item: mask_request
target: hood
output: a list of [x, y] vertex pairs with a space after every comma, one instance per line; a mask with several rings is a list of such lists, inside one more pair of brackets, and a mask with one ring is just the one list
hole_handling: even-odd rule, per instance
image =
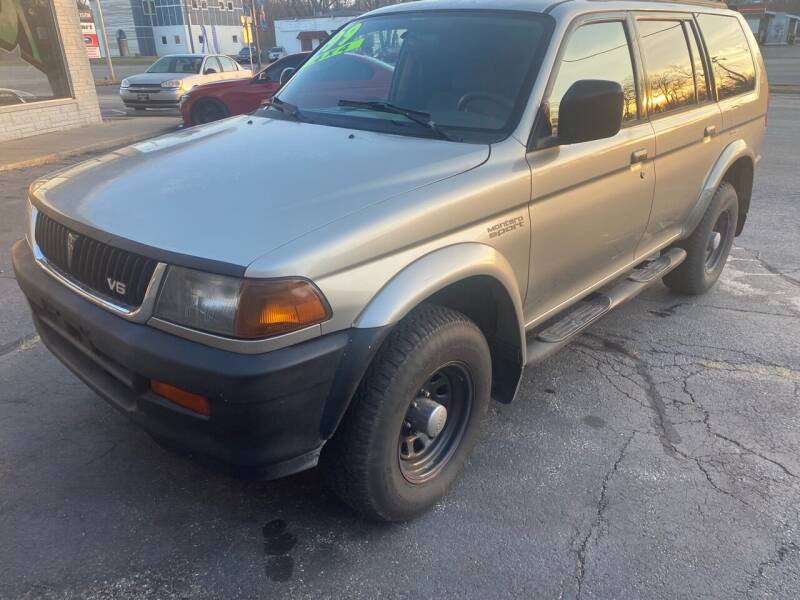
[[137, 75], [133, 75], [125, 78], [132, 84], [159, 84], [163, 82], [178, 79], [185, 80], [197, 77], [197, 74], [191, 73], [142, 73]]
[[140, 143], [77, 165], [32, 188], [32, 193], [52, 211], [104, 232], [167, 251], [244, 266], [260, 256], [295, 239], [384, 200], [474, 168], [489, 158], [489, 146], [361, 131], [255, 116], [240, 116]]

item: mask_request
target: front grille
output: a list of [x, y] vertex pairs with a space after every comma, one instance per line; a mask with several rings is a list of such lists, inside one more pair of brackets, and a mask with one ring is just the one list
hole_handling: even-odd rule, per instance
[[156, 84], [136, 83], [132, 83], [129, 88], [142, 89], [146, 89], [150, 90], [154, 89], [161, 90], [161, 84]]
[[70, 278], [93, 290], [99, 295], [132, 307], [140, 306], [157, 263], [157, 261], [110, 246], [71, 230], [40, 212], [37, 217], [35, 232], [36, 243], [48, 262], [56, 267]]

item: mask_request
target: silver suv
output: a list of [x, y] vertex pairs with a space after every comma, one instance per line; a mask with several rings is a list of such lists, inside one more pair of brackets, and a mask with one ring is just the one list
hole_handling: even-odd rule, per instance
[[455, 483], [475, 444], [489, 401], [512, 402], [525, 366], [552, 354], [601, 316], [658, 280], [679, 293], [702, 294], [714, 284], [745, 221], [766, 124], [767, 80], [755, 41], [742, 17], [718, 4], [574, 0], [446, 0], [403, 4], [370, 12], [342, 29], [312, 55], [269, 104], [250, 116], [236, 117], [135, 145], [60, 172], [30, 186], [30, 232], [14, 249], [14, 267], [44, 343], [87, 384], [164, 444], [209, 461], [275, 478], [322, 464], [334, 490], [362, 515], [383, 520], [409, 519], [434, 504]]

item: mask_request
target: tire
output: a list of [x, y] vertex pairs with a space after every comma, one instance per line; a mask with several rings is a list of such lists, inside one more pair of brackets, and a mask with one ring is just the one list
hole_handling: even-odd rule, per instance
[[226, 118], [231, 115], [226, 106], [217, 100], [206, 99], [199, 101], [191, 110], [191, 120], [193, 125], [204, 124]]
[[738, 197], [735, 189], [729, 182], [723, 182], [716, 191], [703, 218], [691, 235], [675, 245], [687, 251], [687, 257], [682, 264], [663, 278], [664, 284], [676, 292], [695, 295], [705, 293], [715, 284], [723, 270], [734, 240], [738, 216]]
[[[397, 325], [380, 349], [366, 373], [339, 428], [323, 449], [321, 461], [328, 484], [343, 501], [364, 517], [381, 521], [400, 521], [410, 519], [429, 509], [448, 492], [458, 479], [475, 443], [488, 406], [491, 386], [491, 357], [487, 342], [479, 328], [462, 313], [437, 305], [424, 305], [416, 309]], [[433, 394], [429, 397], [444, 403], [448, 412], [444, 428], [420, 454], [413, 456], [420, 448], [418, 434], [409, 424], [411, 401], [417, 405], [432, 388]], [[449, 390], [449, 400], [444, 399], [443, 390]]]

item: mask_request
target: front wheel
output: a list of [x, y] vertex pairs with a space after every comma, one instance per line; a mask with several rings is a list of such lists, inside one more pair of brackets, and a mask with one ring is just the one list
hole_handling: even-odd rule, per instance
[[225, 105], [216, 100], [211, 99], [199, 100], [191, 111], [191, 120], [194, 125], [203, 124], [223, 119], [231, 115]]
[[687, 294], [701, 294], [706, 292], [715, 284], [723, 269], [733, 244], [738, 218], [738, 197], [735, 189], [729, 182], [723, 182], [716, 191], [703, 218], [691, 235], [676, 245], [687, 251], [687, 257], [683, 263], [664, 277], [663, 281], [670, 289]]
[[328, 482], [340, 498], [362, 515], [381, 521], [408, 520], [427, 510], [446, 494], [458, 478], [476, 442], [489, 401], [491, 382], [491, 358], [487, 342], [479, 328], [463, 314], [442, 306], [424, 305], [414, 311], [395, 328], [377, 354], [335, 435], [323, 449], [322, 462]]

